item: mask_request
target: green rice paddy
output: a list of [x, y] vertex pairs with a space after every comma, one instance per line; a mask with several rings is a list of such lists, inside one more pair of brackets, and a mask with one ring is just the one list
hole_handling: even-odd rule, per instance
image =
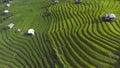
[[[6, 2], [3, 1], [5, 0], [0, 0], [0, 68], [120, 68], [120, 0], [82, 0], [82, 4], [76, 4], [75, 5], [74, 0], [60, 0], [60, 4], [53, 4], [55, 0], [13, 0], [13, 2], [10, 7], [6, 7]], [[101, 18], [107, 13], [113, 13], [115, 14], [117, 18], [114, 22], [105, 21]], [[33, 36], [27, 36], [23, 34], [26, 33], [29, 28], [33, 28], [35, 31], [35, 35]], [[5, 30], [4, 27], [10, 23], [14, 23], [15, 25], [12, 29], [8, 30]], [[11, 12], [8, 14], [3, 14], [3, 10], [7, 9]], [[16, 31], [18, 28], [22, 30], [18, 34]]]

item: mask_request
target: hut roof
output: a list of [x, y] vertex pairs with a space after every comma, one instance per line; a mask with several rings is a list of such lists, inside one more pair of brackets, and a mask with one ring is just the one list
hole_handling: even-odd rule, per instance
[[116, 18], [115, 14], [109, 14], [109, 17], [112, 18]]
[[4, 10], [5, 15], [6, 14], [9, 13], [9, 10]]
[[11, 7], [10, 6], [9, 2], [8, 4], [6, 4], [7, 7]]
[[106, 15], [105, 13], [104, 20], [107, 21], [115, 21], [116, 19], [116, 18], [115, 14], [111, 13], [107, 13]]
[[53, 2], [58, 3], [59, 3], [59, 0], [56, 0]]
[[14, 25], [15, 24], [11, 23], [7, 25], [7, 29], [10, 29], [14, 27]]
[[34, 29], [28, 29], [28, 34], [34, 35], [35, 31]]

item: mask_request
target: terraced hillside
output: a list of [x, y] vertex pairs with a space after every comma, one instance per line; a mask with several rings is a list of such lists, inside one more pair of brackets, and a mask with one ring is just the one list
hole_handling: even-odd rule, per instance
[[[5, 0], [1, 0], [0, 3], [0, 12], [1, 14], [4, 9], [8, 9], [10, 10], [10, 14], [6, 15], [1, 15], [0, 18], [0, 68], [120, 68], [120, 0], [82, 0], [82, 4], [74, 4], [74, 0], [60, 0], [63, 1], [58, 4], [52, 4], [52, 0], [16, 0], [12, 3], [10, 8], [4, 6], [7, 4], [2, 2]], [[107, 22], [103, 21], [102, 17], [103, 17], [105, 13], [113, 13], [117, 16], [117, 20], [114, 22]], [[30, 28], [32, 28], [36, 30], [35, 36], [27, 36], [23, 34]], [[8, 24], [12, 22], [15, 24], [15, 28], [8, 30], [4, 30], [3, 28]], [[16, 34], [15, 30], [19, 28], [20, 28], [21, 32]]]

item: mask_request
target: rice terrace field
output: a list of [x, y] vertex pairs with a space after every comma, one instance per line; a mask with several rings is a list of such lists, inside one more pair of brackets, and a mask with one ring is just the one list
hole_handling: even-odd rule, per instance
[[[9, 0], [0, 0], [0, 68], [120, 68], [120, 0], [84, 0], [79, 4], [75, 4], [75, 0], [59, 0], [59, 3], [54, 4], [54, 0], [13, 0], [10, 4], [10, 6], [5, 6], [7, 5]], [[116, 20], [114, 21], [104, 21], [103, 16], [107, 13], [112, 13], [116, 15]], [[35, 30], [35, 34], [33, 35], [26, 35], [26, 32], [31, 28]], [[10, 29], [6, 30], [5, 28], [9, 23], [14, 23], [14, 27]], [[9, 13], [5, 14], [3, 11], [5, 10], [9, 10]], [[19, 33], [15, 30], [20, 29]]]

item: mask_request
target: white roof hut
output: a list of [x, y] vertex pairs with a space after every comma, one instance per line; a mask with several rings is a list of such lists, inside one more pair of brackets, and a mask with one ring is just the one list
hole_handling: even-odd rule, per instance
[[9, 3], [12, 3], [12, 1], [9, 1]]
[[59, 3], [59, 0], [56, 0], [53, 2], [58, 3]]
[[78, 4], [82, 2], [82, 0], [76, 0], [76, 2], [74, 3]]
[[11, 7], [10, 6], [9, 2], [8, 4], [6, 4], [7, 7]]
[[10, 24], [9, 24], [5, 27], [8, 29], [10, 29], [14, 27], [14, 24], [12, 23]]
[[17, 29], [16, 32], [21, 32], [21, 29]]
[[112, 18], [116, 18], [115, 14], [109, 14], [109, 17]]
[[35, 30], [33, 29], [28, 29], [28, 30], [27, 34], [30, 35], [34, 35], [35, 34]]
[[4, 14], [8, 14], [9, 12], [9, 10], [4, 10]]
[[115, 21], [116, 19], [116, 18], [115, 14], [111, 13], [112, 14], [108, 13], [106, 15], [105, 13], [104, 20], [107, 21]]
[[7, 0], [8, 3], [12, 3], [12, 0]]

